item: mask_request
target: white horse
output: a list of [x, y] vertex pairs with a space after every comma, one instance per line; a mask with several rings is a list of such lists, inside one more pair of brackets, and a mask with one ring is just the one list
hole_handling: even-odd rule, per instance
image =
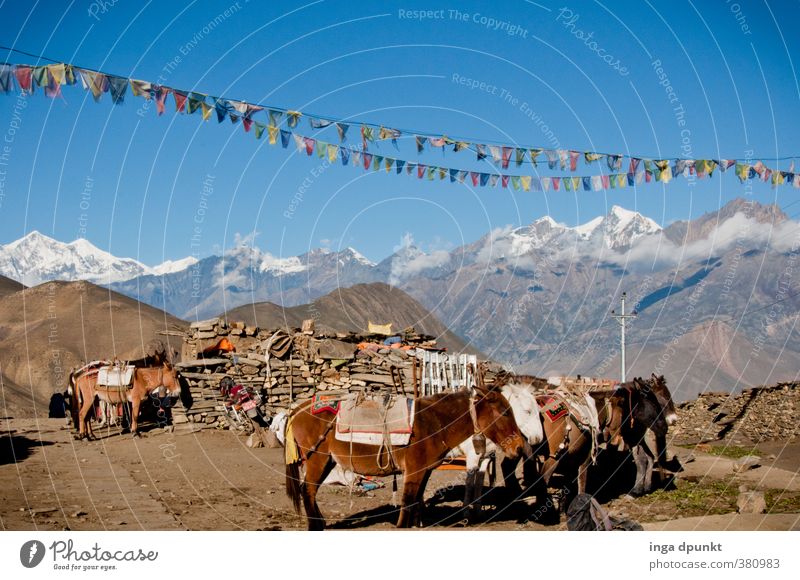
[[[466, 476], [464, 506], [468, 518], [471, 522], [480, 510], [480, 500], [485, 477], [489, 464], [496, 451], [496, 447], [492, 442], [487, 440], [483, 443], [479, 442], [476, 450], [476, 442], [471, 438], [461, 442], [460, 446], [450, 452], [451, 457], [466, 457]], [[515, 420], [529, 447], [526, 451], [526, 455], [530, 456], [533, 449], [543, 441], [544, 435], [539, 409], [534, 394], [526, 385], [510, 383], [502, 387], [502, 394], [508, 401], [513, 411]]]

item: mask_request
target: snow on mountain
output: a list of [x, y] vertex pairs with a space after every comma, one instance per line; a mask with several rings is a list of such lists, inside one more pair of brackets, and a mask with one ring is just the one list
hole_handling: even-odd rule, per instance
[[352, 247], [348, 247], [340, 253], [340, 261], [343, 261], [351, 259], [363, 265], [372, 267], [377, 265], [368, 259]]
[[152, 268], [136, 260], [129, 258], [120, 258], [98, 248], [86, 239], [81, 238], [69, 243], [60, 242], [37, 231], [33, 231], [20, 239], [0, 247], [0, 274], [22, 282], [27, 285], [36, 285], [46, 281], [55, 280], [71, 281], [84, 280], [100, 284], [107, 284], [128, 280], [144, 275], [162, 275], [181, 271], [197, 263], [197, 258], [189, 257], [174, 261], [168, 260]]
[[150, 269], [151, 273], [155, 275], [163, 275], [182, 271], [194, 265], [199, 261], [195, 257], [190, 256], [185, 258], [177, 260], [168, 260]]
[[305, 271], [306, 267], [301, 261], [299, 257], [293, 257], [281, 258], [274, 256], [268, 252], [264, 252], [260, 265], [261, 272], [269, 272], [277, 276]]
[[603, 247], [614, 250], [621, 250], [628, 247], [639, 238], [660, 232], [661, 228], [656, 222], [635, 212], [614, 205], [606, 216], [599, 216], [583, 224], [572, 227], [556, 222], [551, 216], [545, 216], [536, 220], [529, 225], [511, 230], [497, 230], [491, 235], [484, 238], [484, 245], [491, 243], [494, 247], [491, 252], [494, 257], [509, 258], [522, 256], [535, 250], [550, 249], [557, 250], [572, 247], [579, 243], [586, 250], [595, 250]]
[[662, 229], [655, 221], [640, 214], [615, 205], [604, 219], [602, 223], [602, 229], [603, 241], [608, 248], [616, 249], [630, 246], [636, 240], [644, 236], [659, 233]]
[[36, 285], [49, 280], [86, 280], [98, 283], [108, 283], [126, 280], [150, 273], [150, 269], [136, 260], [125, 258], [119, 258], [99, 249], [85, 239], [79, 239], [68, 244], [55, 240], [34, 230], [22, 238], [4, 246], [0, 246], [0, 273], [28, 285]]

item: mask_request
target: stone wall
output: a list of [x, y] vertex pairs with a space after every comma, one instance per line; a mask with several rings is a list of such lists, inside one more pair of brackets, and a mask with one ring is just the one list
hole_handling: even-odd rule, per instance
[[744, 444], [776, 439], [785, 440], [796, 438], [800, 433], [798, 422], [800, 418], [800, 382], [793, 382], [749, 389], [737, 395], [722, 393], [703, 393], [696, 400], [683, 403], [678, 406], [678, 423], [670, 429], [670, 436], [675, 444], [692, 444], [722, 440], [738, 444]]
[[[309, 323], [305, 331], [297, 330], [292, 332], [265, 330], [234, 322], [228, 323], [221, 319], [193, 323], [183, 343], [182, 362], [177, 365], [191, 392], [191, 404], [180, 405], [173, 410], [174, 423], [214, 428], [226, 428], [225, 412], [220, 391], [220, 380], [229, 375], [236, 383], [252, 387], [261, 393], [263, 398], [262, 411], [269, 416], [309, 398], [316, 392], [349, 392], [361, 390], [385, 390], [413, 395], [414, 390], [414, 374], [421, 371], [415, 354], [417, 348], [435, 348], [435, 341], [430, 337], [418, 335], [411, 328], [401, 333], [402, 343], [393, 348], [382, 344], [385, 336], [344, 333], [332, 335], [313, 332], [313, 324]], [[225, 338], [236, 351], [223, 352], [216, 349], [212, 352], [203, 352], [221, 343]]]

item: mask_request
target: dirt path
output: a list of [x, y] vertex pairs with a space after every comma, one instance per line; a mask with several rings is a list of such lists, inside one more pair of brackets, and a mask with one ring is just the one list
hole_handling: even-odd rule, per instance
[[147, 485], [138, 483], [132, 476], [129, 462], [119, 462], [100, 444], [82, 444], [73, 441], [62, 420], [14, 420], [13, 427], [3, 421], [0, 457], [0, 525], [3, 529], [92, 530], [100, 529], [165, 530], [183, 529], [181, 523], [157, 500], [152, 497]]
[[[283, 449], [246, 448], [245, 438], [229, 431], [171, 432], [157, 429], [136, 440], [116, 432], [98, 431], [100, 441], [73, 442], [62, 420], [0, 419], [0, 529], [90, 530], [101, 529], [126, 530], [289, 530], [306, 528], [304, 519], [294, 513], [284, 491]], [[688, 464], [676, 491], [662, 491], [634, 500], [620, 497], [605, 505], [613, 514], [645, 522], [648, 529], [797, 529], [800, 491], [781, 497], [780, 509], [765, 516], [740, 516], [734, 512], [738, 481], [730, 479], [730, 461], [697, 453], [693, 462]], [[391, 478], [380, 481], [385, 486], [365, 493], [338, 486], [324, 486], [318, 500], [331, 528], [346, 529], [392, 530], [398, 513], [391, 505]], [[427, 487], [424, 523], [427, 529], [463, 528], [460, 512], [464, 477], [461, 471], [435, 471]], [[565, 530], [563, 515], [559, 524], [546, 526], [529, 521], [534, 509], [523, 501], [509, 504], [503, 486], [488, 491], [481, 522], [471, 529], [496, 530]], [[796, 473], [766, 465], [746, 475], [764, 489], [797, 489]]]

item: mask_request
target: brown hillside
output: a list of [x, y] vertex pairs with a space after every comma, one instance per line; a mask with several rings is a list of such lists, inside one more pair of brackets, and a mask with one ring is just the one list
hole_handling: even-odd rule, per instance
[[12, 279], [4, 276], [0, 275], [0, 298], [4, 297], [26, 288], [23, 284]]
[[[52, 393], [64, 390], [70, 370], [84, 361], [116, 356], [121, 359], [140, 358], [152, 340], [160, 338], [155, 331], [186, 326], [184, 322], [170, 315], [117, 293], [86, 282], [49, 282], [7, 296], [0, 300], [0, 361], [6, 407], [40, 405], [46, 405]], [[172, 346], [181, 346], [172, 338]]]
[[381, 324], [392, 322], [394, 331], [400, 331], [410, 326], [423, 333], [435, 336], [439, 344], [451, 351], [458, 352], [478, 353], [477, 349], [468, 345], [451, 331], [419, 303], [402, 290], [383, 283], [372, 283], [337, 289], [309, 304], [292, 307], [284, 307], [268, 302], [262, 302], [238, 307], [227, 312], [224, 316], [231, 321], [241, 321], [264, 328], [288, 327], [293, 328], [300, 327], [304, 319], [315, 319], [317, 328], [341, 332], [366, 332], [369, 321]]

